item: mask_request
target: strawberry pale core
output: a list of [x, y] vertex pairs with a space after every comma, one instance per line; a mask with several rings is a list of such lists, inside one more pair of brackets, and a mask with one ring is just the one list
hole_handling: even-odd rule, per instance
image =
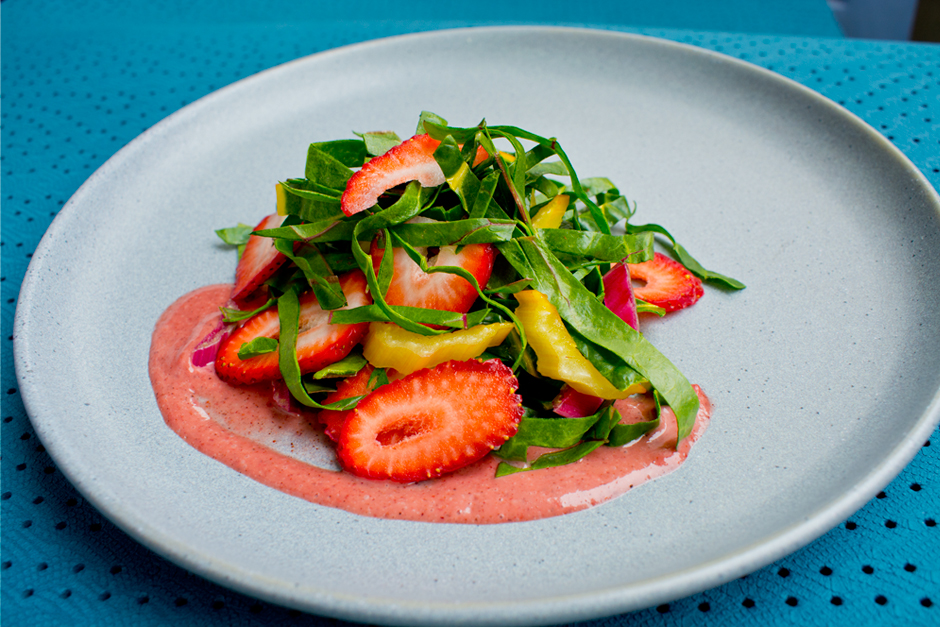
[[[531, 520], [561, 515], [591, 507], [619, 496], [635, 486], [676, 469], [709, 424], [710, 402], [696, 386], [700, 406], [691, 435], [676, 446], [676, 421], [667, 407], [660, 427], [623, 447], [603, 447], [574, 464], [496, 477], [497, 460], [491, 455], [440, 478], [408, 483], [359, 477], [340, 469], [334, 447], [314, 413], [275, 402], [272, 381], [232, 387], [218, 378], [213, 362], [196, 367], [191, 359], [200, 342], [218, 325], [218, 307], [230, 299], [232, 285], [204, 287], [179, 299], [161, 316], [154, 331], [149, 364], [152, 385], [165, 423], [195, 449], [267, 486], [314, 503], [368, 516], [419, 521], [482, 524]], [[656, 407], [642, 397], [633, 397], [615, 402], [626, 424], [650, 420]]]

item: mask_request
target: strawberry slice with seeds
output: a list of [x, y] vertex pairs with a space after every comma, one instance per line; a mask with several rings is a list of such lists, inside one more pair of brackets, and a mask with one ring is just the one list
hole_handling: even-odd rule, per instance
[[[418, 264], [414, 262], [402, 248], [393, 248], [393, 276], [385, 298], [389, 304], [466, 313], [478, 297], [476, 290], [470, 282], [460, 276], [443, 272], [425, 273]], [[485, 287], [491, 275], [496, 254], [496, 248], [490, 244], [471, 244], [462, 247], [458, 254], [455, 246], [442, 247], [428, 257], [428, 266], [458, 266], [469, 272], [477, 281], [481, 287]], [[370, 251], [376, 275], [379, 270], [385, 251], [375, 239]], [[417, 248], [423, 255], [428, 255], [429, 249]]]
[[[446, 180], [444, 174], [433, 155], [440, 143], [426, 134], [415, 136], [390, 149], [385, 153], [370, 160], [349, 179], [341, 199], [341, 209], [348, 216], [373, 207], [384, 192], [400, 184], [416, 180], [424, 187], [434, 187], [444, 184]], [[481, 145], [477, 150], [474, 165], [481, 163], [488, 155]]]
[[[272, 277], [285, 262], [287, 258], [275, 248], [273, 238], [251, 235], [246, 245], [236, 268], [235, 281], [231, 297], [234, 301], [241, 301], [252, 295], [263, 283]], [[282, 224], [286, 216], [273, 214], [264, 218], [254, 229], [255, 231], [276, 228]]]
[[521, 397], [515, 394], [518, 384], [510, 369], [498, 360], [480, 361], [447, 361], [431, 369], [420, 370], [377, 389], [359, 403], [342, 428], [337, 450], [341, 463], [349, 472], [365, 478], [412, 482], [438, 477], [466, 466], [482, 458], [516, 433], [522, 414]]
[[[368, 323], [344, 325], [329, 324], [330, 313], [320, 307], [312, 291], [300, 296], [300, 322], [297, 343], [297, 355], [302, 373], [316, 371], [345, 357], [364, 336], [368, 329]], [[220, 344], [215, 362], [217, 375], [224, 381], [241, 384], [250, 384], [281, 377], [277, 351], [261, 354], [242, 360], [238, 355], [239, 349], [245, 344], [259, 337], [278, 338], [280, 331], [277, 307], [263, 311], [249, 319], [236, 329]], [[355, 270], [339, 277], [349, 308], [367, 305], [371, 303], [365, 278], [361, 271]]]
[[[371, 364], [368, 364], [357, 373], [340, 381], [335, 392], [329, 393], [321, 403], [326, 405], [352, 397], [365, 395], [372, 391], [369, 384], [374, 368]], [[316, 417], [325, 427], [325, 434], [334, 441], [338, 441], [343, 426], [347, 418], [353, 410], [321, 410]]]
[[641, 286], [633, 286], [635, 297], [671, 312], [690, 306], [696, 302], [704, 293], [701, 280], [693, 275], [681, 264], [657, 252], [652, 260], [637, 264], [627, 264], [631, 279], [646, 282]]

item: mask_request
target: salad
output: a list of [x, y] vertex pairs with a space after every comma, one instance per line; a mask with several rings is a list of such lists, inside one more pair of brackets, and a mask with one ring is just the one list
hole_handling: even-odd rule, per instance
[[[513, 126], [450, 127], [442, 117], [424, 111], [414, 136], [404, 141], [392, 132], [361, 133], [356, 138], [310, 144], [303, 178], [289, 178], [277, 184], [277, 211], [253, 227], [242, 225], [217, 231], [222, 240], [240, 248], [234, 286], [220, 326], [195, 349], [191, 363], [201, 367], [213, 362], [219, 379], [236, 386], [270, 382], [276, 399], [316, 411], [344, 469], [360, 477], [412, 483], [454, 472], [492, 453], [500, 459], [497, 476], [569, 464], [604, 446], [624, 446], [658, 426], [666, 406], [676, 418], [678, 443], [691, 433], [701, 401], [687, 378], [639, 332], [639, 313], [661, 315], [693, 305], [703, 294], [702, 280], [741, 290], [741, 282], [705, 269], [659, 224], [633, 225], [635, 209], [608, 178], [579, 178], [559, 142]], [[655, 418], [622, 425], [616, 401], [643, 394], [655, 401]], [[657, 239], [676, 260], [653, 249]], [[530, 461], [530, 448], [550, 449]]]

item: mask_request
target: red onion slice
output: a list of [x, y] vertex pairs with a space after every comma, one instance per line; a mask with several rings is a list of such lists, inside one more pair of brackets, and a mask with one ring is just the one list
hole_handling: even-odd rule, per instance
[[286, 383], [283, 379], [275, 379], [270, 381], [271, 385], [271, 396], [274, 406], [284, 412], [289, 413], [293, 412], [292, 396]]
[[198, 343], [193, 352], [191, 359], [192, 365], [196, 367], [203, 367], [214, 362], [220, 343], [226, 339], [234, 325], [224, 323], [220, 315], [218, 325]]
[[564, 417], [571, 418], [589, 416], [597, 412], [600, 406], [604, 402], [601, 398], [579, 392], [573, 388], [566, 384], [553, 402], [553, 411], [557, 414]]
[[630, 278], [629, 270], [626, 263], [619, 263], [612, 267], [610, 271], [603, 277], [605, 293], [604, 304], [635, 330], [640, 330], [635, 298]]

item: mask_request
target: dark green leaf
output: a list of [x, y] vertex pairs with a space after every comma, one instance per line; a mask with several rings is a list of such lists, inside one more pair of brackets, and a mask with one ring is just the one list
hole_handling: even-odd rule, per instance
[[517, 224], [511, 220], [468, 219], [448, 222], [426, 222], [406, 223], [394, 226], [389, 230], [403, 240], [416, 247], [462, 246], [472, 244], [493, 243], [511, 240]]
[[609, 435], [614, 426], [618, 423], [621, 417], [619, 413], [612, 405], [608, 405], [600, 410], [597, 414], [596, 421], [588, 433], [585, 434], [585, 439], [590, 440], [600, 440], [606, 443]]
[[593, 177], [580, 180], [580, 181], [584, 193], [588, 196], [594, 197], [612, 190], [615, 191], [617, 190], [616, 186], [607, 178], [603, 177]]
[[363, 138], [365, 149], [368, 155], [377, 156], [382, 155], [392, 148], [400, 144], [401, 140], [395, 132], [391, 131], [384, 131], [380, 132], [369, 132], [360, 134], [355, 133]]
[[673, 245], [674, 252], [680, 263], [681, 263], [694, 274], [707, 281], [720, 283], [730, 288], [737, 290], [744, 289], [746, 286], [742, 282], [727, 276], [711, 271], [707, 270], [696, 260], [690, 255], [682, 245], [677, 242]]
[[434, 158], [441, 167], [449, 188], [457, 195], [465, 212], [469, 214], [473, 203], [476, 199], [480, 189], [480, 180], [474, 175], [453, 138], [449, 136], [438, 146], [434, 153]]
[[299, 302], [296, 291], [288, 290], [278, 300], [278, 307], [280, 334], [278, 352], [278, 361], [281, 374], [289, 390], [294, 398], [303, 405], [317, 409], [327, 409], [344, 410], [352, 407], [363, 397], [354, 397], [326, 405], [319, 404], [311, 398], [304, 385], [296, 352], [296, 344], [298, 335], [300, 311]]
[[665, 228], [656, 224], [649, 224], [636, 226], [627, 224], [628, 233], [638, 233], [644, 231], [650, 231], [658, 233], [666, 237], [670, 242], [673, 251], [678, 261], [694, 274], [703, 280], [720, 283], [730, 288], [738, 290], [747, 287], [737, 280], [718, 273], [707, 270], [682, 246], [675, 239]]
[[622, 446], [639, 438], [658, 427], [661, 419], [657, 418], [650, 421], [628, 424], [615, 424], [608, 435], [608, 446], [618, 447]]
[[247, 360], [253, 357], [273, 352], [278, 350], [278, 340], [266, 337], [258, 337], [243, 344], [238, 351], [238, 357], [242, 360]]
[[494, 451], [496, 455], [504, 459], [515, 461], [526, 461], [527, 448], [531, 446], [549, 448], [567, 448], [573, 446], [581, 441], [586, 433], [593, 427], [600, 417], [601, 411], [594, 415], [577, 418], [547, 417], [525, 417], [520, 421], [517, 433], [503, 444], [500, 448]]
[[274, 298], [269, 298], [264, 304], [256, 309], [249, 311], [244, 311], [239, 309], [224, 307], [219, 307], [223, 315], [223, 323], [233, 323], [248, 319], [272, 306], [275, 302]]
[[309, 245], [302, 247], [296, 254], [293, 249], [293, 242], [278, 238], [275, 242], [275, 248], [293, 262], [295, 266], [301, 270], [309, 287], [314, 293], [321, 308], [325, 310], [334, 310], [346, 305], [346, 299], [338, 278], [334, 273], [319, 250], [315, 245]]
[[349, 168], [354, 168], [362, 166], [367, 157], [367, 153], [368, 141], [364, 142], [359, 140], [347, 139], [323, 142], [318, 142], [311, 144], [319, 150]]
[[[463, 329], [478, 325], [487, 314], [488, 310], [484, 309], [465, 314], [456, 312], [401, 306], [388, 306], [392, 311], [419, 324], [443, 326], [454, 329]], [[331, 324], [355, 324], [365, 322], [393, 322], [392, 318], [378, 305], [373, 304], [355, 308], [333, 311], [330, 318]]]
[[469, 213], [471, 219], [487, 217], [505, 220], [509, 219], [503, 210], [497, 204], [493, 202], [493, 195], [500, 178], [499, 172], [494, 171], [490, 171], [481, 182], [479, 190]]
[[340, 189], [344, 189], [347, 181], [353, 174], [352, 170], [335, 157], [322, 150], [315, 144], [311, 144], [308, 150], [305, 172], [305, 177], [311, 181], [323, 186]]
[[[419, 116], [419, 120], [415, 132], [416, 135], [421, 135], [429, 132], [427, 123], [430, 123], [430, 126], [446, 126], [448, 121], [434, 113], [427, 111], [422, 111]], [[439, 137], [431, 135], [437, 139], [443, 139], [443, 136]]]
[[325, 378], [346, 377], [352, 376], [359, 372], [368, 362], [361, 353], [352, 353], [346, 357], [316, 372], [312, 375], [313, 379], [317, 380]]
[[343, 273], [352, 270], [357, 269], [358, 265], [351, 252], [324, 252], [323, 256], [326, 262], [334, 273]]
[[308, 394], [325, 393], [330, 393], [335, 392], [335, 387], [330, 385], [323, 384], [307, 379], [303, 379], [303, 387]]
[[632, 386], [646, 382], [646, 378], [629, 365], [617, 354], [584, 337], [578, 330], [566, 325], [571, 336], [581, 354], [585, 356], [606, 379], [619, 389], [624, 390]]
[[293, 241], [303, 241], [308, 243], [345, 242], [349, 241], [356, 227], [356, 223], [363, 218], [357, 216], [347, 220], [328, 219], [289, 226], [283, 226], [272, 229], [266, 229], [257, 232], [258, 235]]
[[242, 246], [246, 244], [252, 232], [253, 227], [240, 223], [235, 227], [230, 227], [216, 230], [215, 232], [222, 241], [229, 245], [236, 246]]
[[531, 182], [530, 187], [539, 192], [549, 199], [553, 198], [560, 193], [564, 191], [565, 186], [543, 176], [541, 176]]
[[[547, 146], [539, 144], [536, 144], [532, 149], [526, 152], [526, 160], [527, 170], [530, 175], [535, 167], [542, 163], [546, 159], [555, 155], [554, 150]], [[567, 175], [567, 169], [563, 167], [564, 175]]]
[[554, 161], [552, 162], [541, 163], [529, 168], [527, 174], [529, 179], [534, 181], [534, 180], [547, 174], [561, 176], [568, 176], [568, 171], [565, 165], [560, 161]]
[[296, 216], [306, 221], [313, 222], [328, 220], [335, 220], [343, 217], [340, 202], [340, 191], [314, 183], [305, 179], [291, 179], [281, 184], [284, 194], [285, 204], [284, 209], [286, 214]]
[[374, 390], [383, 385], [386, 385], [390, 382], [385, 368], [375, 368], [370, 377], [367, 385], [367, 389]]
[[502, 284], [486, 290], [486, 294], [514, 294], [530, 288], [531, 286], [531, 280], [527, 279], [520, 279], [520, 280], [505, 284]]
[[[333, 205], [337, 205], [341, 203], [341, 195], [336, 193], [330, 188], [326, 188], [316, 185], [305, 180], [299, 182], [286, 181], [281, 183], [286, 193], [299, 198], [325, 203]], [[309, 188], [321, 188], [319, 189], [307, 189]]]
[[[442, 141], [451, 134], [459, 145], [474, 140], [476, 135], [480, 131], [480, 127], [459, 128], [457, 127], [448, 127], [446, 120], [432, 113], [426, 112], [422, 112], [418, 127], [417, 134], [425, 133], [429, 134], [432, 138]], [[489, 146], [483, 137], [478, 140], [484, 147], [491, 156], [496, 150], [492, 149], [491, 141]]]
[[600, 205], [601, 209], [608, 217], [608, 222], [615, 223], [621, 220], [629, 220], [635, 212], [636, 208], [628, 203], [625, 198], [621, 196], [617, 197]]
[[543, 454], [527, 467], [517, 467], [502, 461], [498, 466], [496, 476], [499, 477], [530, 470], [535, 470], [566, 465], [578, 461], [604, 444], [604, 441], [586, 441], [567, 449]]
[[588, 257], [603, 261], [618, 262], [626, 259], [631, 263], [639, 263], [653, 258], [653, 234], [649, 232], [623, 236], [607, 235], [601, 233], [566, 229], [541, 229], [540, 233], [545, 243], [553, 252]]

